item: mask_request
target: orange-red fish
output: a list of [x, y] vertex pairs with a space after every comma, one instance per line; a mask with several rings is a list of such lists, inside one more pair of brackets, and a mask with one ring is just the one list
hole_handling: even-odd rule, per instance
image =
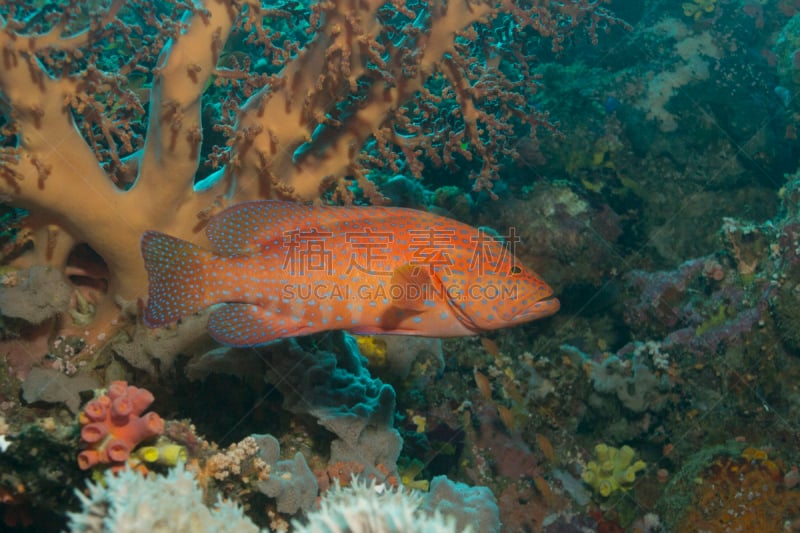
[[208, 324], [210, 334], [221, 343], [239, 346], [254, 346], [282, 338], [341, 328], [359, 334], [403, 334], [440, 337], [472, 335], [552, 315], [560, 307], [549, 286], [532, 272], [519, 265], [509, 247], [499, 237], [435, 214], [402, 208], [311, 206], [288, 202], [266, 200], [239, 204], [224, 211], [210, 221], [206, 231], [213, 249], [208, 250], [159, 232], [145, 232], [141, 245], [149, 280], [149, 296], [144, 319], [150, 327], [165, 325], [214, 305]]

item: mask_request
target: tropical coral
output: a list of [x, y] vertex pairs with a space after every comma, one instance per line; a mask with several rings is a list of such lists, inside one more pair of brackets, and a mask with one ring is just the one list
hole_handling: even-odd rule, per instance
[[634, 462], [635, 452], [629, 445], [618, 448], [599, 443], [595, 447], [595, 454], [596, 460], [589, 462], [581, 476], [584, 482], [590, 486], [601, 497], [606, 498], [618, 491], [626, 491], [633, 485], [638, 472], [646, 468], [646, 463], [640, 460]]
[[367, 533], [377, 531], [424, 531], [434, 533], [454, 533], [459, 530], [468, 533], [474, 530], [469, 526], [465, 529], [457, 528], [454, 516], [443, 516], [440, 512], [426, 513], [421, 509], [424, 501], [420, 492], [396, 488], [388, 488], [373, 481], [363, 482], [355, 478], [349, 486], [341, 487], [337, 479], [333, 488], [328, 491], [320, 502], [319, 510], [307, 514], [308, 523], [293, 522], [296, 533]]
[[88, 483], [88, 496], [76, 489], [82, 505], [81, 511], [69, 513], [71, 533], [136, 533], [146, 531], [168, 531], [176, 533], [223, 532], [247, 533], [260, 531], [245, 515], [241, 507], [229, 501], [219, 501], [210, 509], [203, 504], [203, 495], [193, 475], [179, 466], [170, 470], [167, 476], [146, 477], [131, 469], [125, 469], [115, 474], [107, 471], [101, 482]]
[[98, 464], [110, 464], [114, 466], [122, 466], [139, 443], [164, 432], [164, 420], [154, 412], [141, 415], [154, 400], [152, 393], [144, 389], [129, 385], [123, 381], [111, 382], [107, 392], [90, 401], [79, 415], [81, 426], [81, 439], [88, 447], [78, 455], [78, 463], [81, 469], [88, 469]]

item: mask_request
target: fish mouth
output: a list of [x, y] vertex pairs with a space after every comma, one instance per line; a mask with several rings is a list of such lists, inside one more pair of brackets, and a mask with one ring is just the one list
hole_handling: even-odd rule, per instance
[[557, 297], [549, 296], [536, 301], [522, 313], [518, 316], [521, 320], [533, 320], [550, 316], [556, 313], [560, 308], [560, 302]]

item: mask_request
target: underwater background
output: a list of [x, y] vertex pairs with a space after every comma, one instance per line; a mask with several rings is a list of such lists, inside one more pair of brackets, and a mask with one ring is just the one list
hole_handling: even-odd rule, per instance
[[[326, 518], [343, 531], [737, 531], [800, 531], [800, 190], [797, 95], [800, 88], [800, 0], [591, 1], [279, 1], [3, 0], [0, 7], [0, 508], [5, 531], [177, 531], [321, 531]], [[148, 284], [139, 244], [143, 231], [155, 230], [208, 246], [204, 229], [225, 207], [260, 199], [351, 205], [379, 204], [428, 211], [507, 237], [518, 259], [552, 287], [562, 306], [554, 316], [458, 338], [364, 335], [332, 331], [249, 348], [218, 345], [206, 335], [207, 312], [184, 318], [177, 326], [153, 329], [142, 324]]]

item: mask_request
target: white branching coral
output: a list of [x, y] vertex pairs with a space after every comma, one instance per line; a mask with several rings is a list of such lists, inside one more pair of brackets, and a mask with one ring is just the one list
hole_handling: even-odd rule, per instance
[[321, 500], [319, 510], [307, 514], [307, 524], [296, 521], [292, 523], [295, 533], [388, 533], [422, 531], [430, 533], [453, 533], [457, 531], [472, 532], [472, 528], [461, 530], [457, 526], [455, 517], [442, 515], [439, 511], [429, 513], [422, 510], [424, 500], [420, 492], [388, 487], [373, 481], [363, 482], [354, 478], [350, 486], [341, 487], [337, 481], [334, 487], [328, 491]]
[[241, 507], [229, 501], [218, 501], [211, 509], [202, 503], [203, 496], [193, 475], [179, 465], [166, 476], [145, 477], [141, 473], [127, 469], [115, 474], [107, 472], [101, 483], [89, 483], [89, 496], [77, 491], [82, 504], [81, 511], [69, 514], [71, 533], [149, 533], [164, 532], [174, 533], [229, 532], [246, 533], [259, 531], [258, 527], [244, 515]]

